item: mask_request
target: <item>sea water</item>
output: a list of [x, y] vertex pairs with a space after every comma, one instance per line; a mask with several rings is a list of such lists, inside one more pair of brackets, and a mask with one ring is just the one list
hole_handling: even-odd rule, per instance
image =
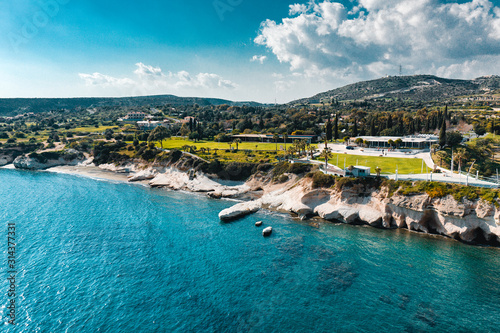
[[[0, 245], [3, 255], [0, 265], [2, 332], [496, 332], [500, 331], [500, 251], [496, 248], [468, 246], [442, 237], [432, 237], [401, 230], [380, 230], [368, 227], [320, 222], [319, 226], [284, 215], [264, 211], [231, 223], [220, 223], [218, 212], [235, 202], [211, 200], [203, 196], [52, 173], [0, 170]], [[16, 223], [16, 327], [6, 323], [10, 299], [8, 295], [7, 239], [8, 223]], [[258, 219], [273, 227], [273, 236], [262, 238], [262, 229], [253, 226]]]

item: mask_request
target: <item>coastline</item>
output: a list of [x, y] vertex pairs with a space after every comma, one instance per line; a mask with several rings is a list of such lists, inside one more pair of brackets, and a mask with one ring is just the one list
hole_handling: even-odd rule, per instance
[[[288, 213], [293, 218], [295, 214], [301, 220], [310, 220], [317, 217], [326, 222], [339, 222], [347, 224], [362, 224], [381, 229], [405, 229], [418, 233], [438, 235], [471, 244], [500, 246], [500, 209], [493, 204], [482, 201], [474, 201], [457, 202], [450, 196], [433, 199], [424, 194], [412, 196], [397, 196], [387, 197], [385, 191], [371, 191], [368, 197], [365, 192], [370, 189], [345, 188], [337, 190], [333, 188], [314, 189], [309, 179], [291, 175], [289, 180], [283, 183], [276, 183], [267, 176], [255, 175], [242, 185], [234, 186], [223, 185], [211, 179], [202, 173], [186, 173], [174, 167], [158, 167], [130, 164], [125, 167], [117, 167], [113, 165], [93, 166], [86, 163], [75, 166], [61, 166], [49, 168], [44, 171], [67, 174], [117, 182], [134, 183], [152, 188], [164, 188], [236, 202], [232, 206], [219, 212], [219, 219], [224, 222], [232, 221], [261, 210], [272, 212]], [[2, 168], [13, 169], [12, 164]]]
[[[128, 182], [127, 174], [121, 173], [105, 170], [101, 168], [93, 166], [81, 165], [75, 166], [60, 166], [49, 168], [43, 171], [58, 173], [83, 176], [95, 179], [102, 179], [107, 180], [124, 182]], [[148, 184], [148, 182], [140, 181], [136, 183]]]

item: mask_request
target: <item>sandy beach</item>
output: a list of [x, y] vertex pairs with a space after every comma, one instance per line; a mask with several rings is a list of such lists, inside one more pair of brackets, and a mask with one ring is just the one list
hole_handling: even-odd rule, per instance
[[[84, 176], [96, 179], [102, 179], [106, 180], [117, 181], [128, 182], [128, 173], [118, 173], [101, 169], [101, 168], [93, 166], [60, 166], [47, 169], [44, 171], [59, 173], [77, 175]], [[143, 181], [139, 182], [133, 182], [138, 183], [148, 185], [148, 181]]]

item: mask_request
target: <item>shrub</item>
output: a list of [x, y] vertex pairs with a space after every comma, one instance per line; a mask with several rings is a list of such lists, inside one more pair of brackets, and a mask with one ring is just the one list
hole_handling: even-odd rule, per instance
[[289, 180], [289, 177], [286, 175], [282, 175], [278, 178], [278, 182], [281, 183], [283, 183]]
[[334, 185], [335, 185], [336, 181], [335, 177], [331, 175], [327, 175], [320, 171], [318, 171], [314, 173], [313, 172], [312, 177], [313, 182], [312, 184], [313, 188], [328, 188]]

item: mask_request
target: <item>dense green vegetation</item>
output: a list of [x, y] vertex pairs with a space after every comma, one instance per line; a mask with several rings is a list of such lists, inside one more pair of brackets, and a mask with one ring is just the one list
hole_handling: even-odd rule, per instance
[[[15, 110], [34, 111], [30, 113], [15, 112], [18, 117], [0, 117], [0, 149], [7, 154], [14, 156], [26, 153], [63, 150], [69, 148], [94, 155], [96, 163], [119, 163], [131, 159], [139, 159], [151, 162], [170, 158], [164, 149], [181, 151], [198, 156], [193, 159], [213, 172], [218, 167], [234, 169], [236, 164], [247, 165], [240, 174], [246, 174], [258, 164], [270, 165], [289, 157], [302, 157], [312, 154], [317, 146], [286, 139], [290, 135], [317, 135], [332, 141], [342, 142], [351, 137], [367, 135], [393, 136], [419, 133], [438, 134], [440, 129], [445, 129], [441, 137], [441, 147], [434, 147], [434, 161], [443, 166], [449, 166], [452, 152], [463, 152], [455, 156], [455, 169], [469, 170], [488, 176], [496, 173], [495, 153], [500, 143], [494, 136], [481, 138], [462, 145], [462, 139], [472, 128], [478, 134], [500, 132], [498, 103], [479, 101], [471, 95], [490, 89], [487, 96], [495, 96], [499, 77], [482, 78], [474, 81], [448, 80], [427, 76], [394, 77], [360, 83], [326, 93], [330, 97], [312, 105], [310, 100], [295, 104], [267, 106], [254, 103], [237, 103], [213, 99], [185, 99], [172, 96], [162, 96], [116, 99], [70, 99], [10, 100], [0, 101], [4, 109], [27, 102], [27, 108]], [[395, 173], [396, 166], [401, 174], [421, 173], [422, 161], [415, 159], [393, 159], [386, 157], [331, 155], [328, 161], [341, 167], [358, 164], [381, 169], [382, 173]], [[119, 120], [131, 112], [141, 112], [149, 115], [151, 120], [170, 120], [168, 128], [160, 128], [155, 131], [143, 131], [134, 122], [128, 123]], [[242, 142], [231, 135], [240, 134], [273, 134], [273, 143]], [[390, 144], [395, 148], [405, 148], [396, 140]], [[427, 85], [438, 95], [428, 94]], [[417, 97], [424, 92], [429, 99]], [[435, 82], [440, 82], [440, 88], [436, 91]], [[382, 97], [372, 97], [377, 94], [387, 94]], [[412, 89], [419, 84], [424, 88]], [[448, 96], [445, 102], [441, 96]], [[366, 145], [362, 141], [358, 145]]]

